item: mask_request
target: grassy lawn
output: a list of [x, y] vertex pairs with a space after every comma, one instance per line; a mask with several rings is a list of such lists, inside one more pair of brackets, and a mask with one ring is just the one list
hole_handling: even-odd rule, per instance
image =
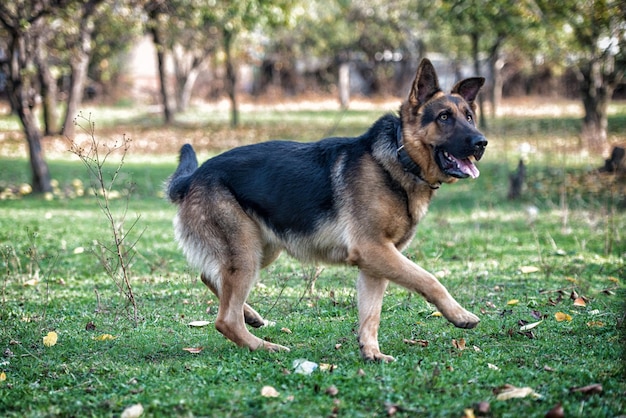
[[[46, 140], [50, 169], [58, 187], [49, 198], [18, 194], [30, 176], [16, 119], [0, 116], [3, 135], [0, 145], [0, 334], [0, 415], [14, 417], [67, 416], [120, 416], [127, 407], [141, 403], [145, 416], [369, 416], [543, 416], [560, 403], [567, 417], [614, 417], [626, 414], [626, 371], [624, 367], [626, 278], [626, 206], [624, 181], [593, 172], [603, 163], [602, 157], [579, 151], [577, 133], [580, 122], [574, 116], [504, 116], [490, 123], [489, 144], [478, 179], [442, 186], [406, 255], [437, 275], [459, 302], [482, 319], [474, 330], [457, 329], [435, 313], [433, 305], [399, 287], [391, 285], [384, 300], [380, 334], [381, 349], [398, 360], [388, 365], [361, 361], [356, 340], [357, 315], [354, 268], [324, 267], [321, 273], [284, 255], [264, 273], [249, 302], [274, 325], [253, 331], [257, 336], [292, 348], [290, 353], [248, 352], [227, 341], [211, 326], [189, 327], [190, 321], [214, 321], [218, 302], [187, 266], [174, 241], [171, 222], [176, 210], [162, 198], [162, 183], [175, 167], [177, 148], [184, 142], [193, 142], [203, 158], [232, 146], [274, 138], [314, 139], [326, 135], [357, 135], [393, 106], [374, 110], [353, 110], [343, 113], [328, 110], [272, 111], [251, 110], [243, 115], [243, 127], [229, 129], [226, 111], [215, 112], [205, 119], [198, 109], [181, 116], [174, 127], [161, 127], [156, 117], [138, 113], [122, 120], [119, 109], [92, 109], [96, 140], [104, 143], [128, 134], [134, 141], [114, 188], [113, 213], [119, 219], [127, 206], [126, 226], [138, 219], [126, 242], [136, 242], [130, 278], [141, 318], [135, 325], [129, 305], [99, 261], [100, 243], [113, 246], [106, 219], [89, 191], [90, 180], [84, 167], [61, 138]], [[521, 201], [507, 201], [508, 177], [522, 156], [528, 163], [527, 187]], [[626, 142], [626, 105], [614, 105], [609, 133], [613, 141]], [[319, 367], [309, 375], [295, 373], [294, 360], [314, 361]], [[506, 385], [533, 390], [521, 398], [501, 399]], [[44, 339], [52, 331], [59, 336], [55, 345], [45, 346]], [[110, 176], [116, 165], [107, 164], [104, 171]], [[276, 390], [266, 397], [266, 385]]]

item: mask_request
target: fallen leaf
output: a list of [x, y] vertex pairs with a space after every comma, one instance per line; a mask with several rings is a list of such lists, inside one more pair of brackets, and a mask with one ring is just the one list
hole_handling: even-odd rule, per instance
[[543, 369], [548, 372], [554, 372], [555, 370], [549, 366], [545, 365], [544, 365]]
[[497, 400], [508, 400], [516, 398], [520, 398], [531, 397], [535, 399], [539, 399], [543, 396], [535, 392], [532, 388], [528, 387], [524, 387], [520, 388], [510, 385], [506, 385], [500, 393], [496, 397]]
[[43, 338], [43, 342], [44, 346], [49, 347], [53, 346], [57, 343], [58, 337], [57, 333], [53, 331], [51, 331], [44, 337]]
[[341, 343], [337, 343], [336, 345], [335, 343], [335, 349], [338, 350], [342, 347], [342, 344]]
[[6, 376], [5, 372], [0, 372], [0, 382], [1, 382], [5, 381], [7, 377]]
[[144, 410], [142, 405], [140, 404], [135, 404], [128, 407], [122, 412], [121, 417], [122, 418], [137, 418], [141, 416], [143, 414]]
[[526, 274], [534, 273], [540, 271], [540, 270], [538, 267], [534, 266], [521, 266], [520, 269], [521, 273]]
[[488, 364], [488, 368], [494, 370], [499, 371], [500, 369], [499, 367], [493, 364], [489, 363]]
[[324, 363], [320, 363], [319, 366], [320, 371], [328, 371], [332, 373], [337, 367], [337, 365]]
[[281, 327], [281, 332], [289, 334], [292, 334], [292, 332], [289, 328], [283, 327], [282, 329]]
[[27, 287], [34, 286], [38, 285], [40, 281], [38, 279], [34, 278], [23, 283], [24, 286]]
[[578, 293], [574, 290], [573, 289], [570, 295], [570, 299], [574, 300], [578, 298], [579, 297]]
[[93, 337], [93, 340], [98, 341], [109, 341], [118, 338], [110, 334], [103, 334], [95, 337]]
[[189, 323], [188, 326], [193, 327], [203, 327], [208, 325], [211, 323], [208, 321], [193, 321]]
[[463, 418], [475, 418], [474, 410], [470, 408], [468, 408], [464, 410], [464, 413]]
[[274, 398], [280, 396], [279, 392], [273, 387], [271, 386], [264, 386], [261, 390], [261, 396], [266, 397]]
[[582, 297], [579, 297], [575, 299], [573, 303], [574, 306], [584, 307], [587, 305]]
[[587, 395], [598, 394], [602, 392], [603, 388], [601, 384], [595, 383], [597, 384], [593, 384], [582, 387], [570, 388], [570, 392], [579, 392]]
[[614, 277], [609, 277], [608, 280], [614, 283], [618, 284], [620, 282], [618, 278]]
[[568, 314], [562, 312], [559, 312], [555, 313], [555, 318], [558, 322], [567, 321], [571, 321], [572, 319], [572, 317]]
[[571, 277], [567, 277], [564, 279], [572, 283], [577, 283], [577, 279]]
[[437, 311], [433, 312], [430, 316], [435, 317], [442, 317], [442, 316], [441, 312]]
[[520, 328], [520, 331], [527, 331], [532, 329], [536, 327], [543, 322], [541, 319], [540, 321], [525, 325]]
[[559, 403], [547, 412], [545, 416], [547, 418], [563, 418], [564, 416], [564, 410], [561, 404]]
[[507, 305], [516, 305], [520, 302], [519, 301], [518, 299], [512, 299], [508, 301], [507, 300]]
[[475, 352], [481, 352], [481, 350], [478, 346], [474, 345], [473, 344], [473, 348]]
[[603, 327], [605, 324], [603, 322], [599, 321], [590, 321], [585, 324], [590, 327]]
[[429, 344], [430, 343], [426, 340], [418, 339], [419, 340], [407, 339], [403, 339], [403, 342], [410, 345], [419, 345], [423, 347], [427, 347]]
[[531, 316], [536, 319], [539, 320], [540, 320], [544, 317], [543, 316], [540, 311], [535, 310], [531, 310]]
[[184, 351], [186, 351], [192, 354], [197, 354], [203, 351], [203, 347], [186, 347], [181, 349]]
[[480, 415], [485, 415], [489, 414], [490, 410], [490, 406], [489, 402], [485, 401], [482, 401], [475, 405], [476, 412]]
[[464, 338], [460, 338], [458, 341], [455, 339], [452, 340], [452, 345], [460, 351], [461, 351], [465, 350], [466, 346], [466, 342], [465, 342]]
[[325, 392], [327, 394], [330, 396], [334, 397], [334, 396], [338, 395], [339, 391], [335, 385], [332, 385], [326, 389]]

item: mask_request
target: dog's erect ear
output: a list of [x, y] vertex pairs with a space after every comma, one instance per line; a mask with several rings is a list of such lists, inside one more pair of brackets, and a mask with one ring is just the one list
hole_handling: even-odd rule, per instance
[[451, 92], [453, 94], [457, 94], [464, 98], [474, 109], [474, 102], [481, 88], [485, 82], [485, 78], [481, 77], [474, 77], [472, 78], [465, 79], [457, 83], [453, 88]]
[[424, 58], [421, 62], [417, 70], [416, 76], [409, 97], [409, 103], [412, 107], [416, 108], [422, 105], [436, 93], [440, 91], [437, 74], [430, 60]]

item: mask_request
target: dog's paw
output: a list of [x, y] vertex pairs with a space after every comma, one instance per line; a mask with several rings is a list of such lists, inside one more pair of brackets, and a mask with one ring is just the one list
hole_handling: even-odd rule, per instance
[[476, 327], [480, 321], [479, 317], [475, 315], [470, 312], [464, 310], [462, 314], [450, 319], [450, 320], [455, 326], [459, 328], [470, 329]]
[[289, 348], [284, 346], [264, 341], [262, 347], [259, 347], [270, 352], [276, 352], [283, 351], [290, 352]]
[[362, 349], [361, 352], [362, 358], [366, 361], [383, 362], [387, 363], [395, 361], [395, 358], [391, 356], [383, 354], [380, 350], [368, 350]]

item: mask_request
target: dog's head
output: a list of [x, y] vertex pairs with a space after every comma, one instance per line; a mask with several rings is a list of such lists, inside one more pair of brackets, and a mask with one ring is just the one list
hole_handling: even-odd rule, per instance
[[486, 138], [476, 128], [475, 99], [485, 81], [482, 77], [468, 78], [457, 83], [449, 94], [444, 94], [439, 87], [438, 78], [431, 62], [425, 58], [420, 64], [407, 101], [401, 107], [400, 114], [403, 126], [403, 139], [406, 151], [414, 162], [421, 168], [424, 179], [430, 183], [443, 182], [451, 183], [460, 178], [478, 177], [479, 172], [474, 163], [482, 158], [487, 142]]

